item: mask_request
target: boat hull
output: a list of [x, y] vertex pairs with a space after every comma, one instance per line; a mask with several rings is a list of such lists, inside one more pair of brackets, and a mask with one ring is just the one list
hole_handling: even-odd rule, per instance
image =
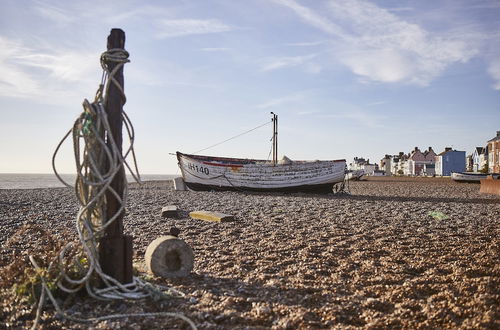
[[348, 180], [357, 181], [361, 180], [361, 178], [365, 175], [364, 170], [356, 170], [352, 171], [348, 171], [346, 175], [346, 179]]
[[193, 190], [232, 190], [282, 192], [304, 192], [327, 193], [332, 192], [333, 185], [344, 180], [345, 160], [327, 161], [297, 161], [286, 164], [278, 164], [274, 165], [268, 162], [260, 160], [255, 160], [189, 155], [178, 152], [177, 156], [182, 174], [187, 187]]
[[496, 178], [500, 177], [500, 174], [493, 174], [473, 173], [466, 173], [468, 172], [462, 173], [454, 172], [451, 174], [451, 178], [455, 181], [459, 182], [480, 183], [480, 180], [486, 179], [488, 175], [492, 175], [495, 179]]

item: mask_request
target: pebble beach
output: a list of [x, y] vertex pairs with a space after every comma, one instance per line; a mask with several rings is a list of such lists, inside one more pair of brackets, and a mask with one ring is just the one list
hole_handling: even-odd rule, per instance
[[[68, 314], [86, 318], [118, 313], [169, 312], [181, 313], [192, 320], [199, 329], [348, 329], [403, 328], [500, 329], [500, 196], [480, 194], [478, 184], [455, 183], [448, 178], [379, 177], [349, 183], [349, 194], [296, 194], [174, 191], [171, 181], [158, 181], [129, 185], [129, 198], [124, 223], [125, 233], [133, 236], [134, 266], [138, 273], [153, 283], [172, 287], [184, 293], [185, 297], [159, 301], [98, 301], [82, 296], [68, 298], [61, 302]], [[68, 242], [77, 238], [73, 221], [79, 206], [71, 188], [0, 189], [1, 248], [0, 273], [16, 272], [13, 265], [30, 267], [27, 255], [43, 253], [47, 238], [41, 230], [58, 242]], [[165, 279], [146, 274], [144, 255], [149, 243], [170, 231], [173, 226], [181, 230], [179, 237], [192, 247], [195, 257], [194, 268], [190, 276], [178, 279]], [[97, 329], [118, 329], [189, 328], [184, 321], [167, 317], [128, 317], [85, 324], [72, 322], [57, 316], [54, 308], [47, 303], [40, 321], [40, 328]], [[32, 305], [11, 296], [9, 289], [16, 279], [4, 280], [1, 288], [0, 327], [25, 328], [32, 326], [35, 315]], [[197, 210], [214, 211], [234, 215], [235, 221], [218, 223], [190, 219], [188, 213]], [[162, 218], [161, 208], [168, 205], [176, 205], [181, 211], [180, 218]]]

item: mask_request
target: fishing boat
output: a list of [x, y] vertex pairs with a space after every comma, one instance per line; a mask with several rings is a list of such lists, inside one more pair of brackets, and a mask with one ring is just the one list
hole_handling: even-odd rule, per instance
[[348, 170], [346, 173], [346, 180], [359, 181], [365, 174], [364, 170], [360, 169], [358, 170]]
[[256, 191], [301, 192], [331, 193], [334, 185], [344, 181], [346, 164], [345, 159], [322, 161], [318, 160], [312, 161], [293, 161], [284, 156], [282, 160], [277, 161], [277, 116], [273, 114], [273, 161], [205, 156], [177, 152], [178, 163], [186, 186], [192, 190], [233, 190]]
[[469, 182], [480, 183], [480, 180], [485, 179], [490, 175], [492, 175], [494, 179], [495, 178], [499, 178], [500, 174], [489, 174], [474, 172], [452, 172], [451, 177], [454, 181], [461, 182]]

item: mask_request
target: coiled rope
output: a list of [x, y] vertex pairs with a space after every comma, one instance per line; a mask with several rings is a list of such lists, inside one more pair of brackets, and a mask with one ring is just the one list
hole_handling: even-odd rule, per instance
[[[128, 116], [123, 112], [122, 118], [128, 134], [129, 146], [123, 155], [113, 138], [105, 109], [106, 100], [110, 85], [115, 84], [125, 102], [125, 93], [113, 75], [128, 61], [129, 54], [123, 49], [111, 49], [101, 54], [101, 65], [103, 69], [102, 80], [92, 104], [86, 98], [83, 103], [83, 111], [72, 127], [59, 143], [52, 157], [52, 163], [55, 174], [62, 183], [71, 188], [58, 174], [55, 163], [58, 151], [68, 136], [72, 134], [77, 173], [77, 179], [74, 187], [80, 206], [76, 221], [79, 244], [69, 243], [61, 251], [59, 255], [49, 265], [45, 274], [31, 255], [30, 261], [40, 275], [43, 289], [39, 300], [36, 318], [32, 330], [37, 327], [42, 309], [47, 296], [59, 314], [68, 319], [79, 322], [92, 322], [127, 317], [167, 316], [182, 319], [195, 329], [195, 324], [186, 316], [176, 313], [146, 313], [109, 315], [95, 318], [85, 319], [72, 317], [61, 309], [48, 286], [52, 274], [57, 273], [55, 281], [59, 289], [68, 293], [74, 293], [85, 288], [89, 296], [100, 300], [123, 299], [140, 299], [151, 297], [185, 296], [180, 292], [172, 288], [152, 285], [134, 276], [131, 283], [123, 284], [104, 273], [99, 262], [98, 242], [104, 235], [105, 229], [113, 223], [124, 210], [127, 202], [127, 179], [123, 175], [124, 185], [123, 198], [111, 186], [111, 182], [125, 165], [136, 181], [140, 182], [133, 145], [134, 141], [134, 128]], [[104, 225], [102, 220], [106, 213], [106, 192], [111, 193], [116, 199], [120, 206]], [[125, 159], [130, 153], [134, 159], [134, 172]], [[109, 62], [117, 63], [111, 72], [108, 67]]]

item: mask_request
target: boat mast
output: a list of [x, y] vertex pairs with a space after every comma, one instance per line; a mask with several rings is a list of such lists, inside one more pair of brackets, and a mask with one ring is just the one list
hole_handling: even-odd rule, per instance
[[272, 112], [271, 113], [273, 116], [272, 120], [273, 122], [273, 134], [272, 138], [273, 142], [272, 148], [273, 152], [273, 163], [274, 167], [277, 163], [278, 155], [278, 142], [277, 138], [278, 134], [278, 116]]

